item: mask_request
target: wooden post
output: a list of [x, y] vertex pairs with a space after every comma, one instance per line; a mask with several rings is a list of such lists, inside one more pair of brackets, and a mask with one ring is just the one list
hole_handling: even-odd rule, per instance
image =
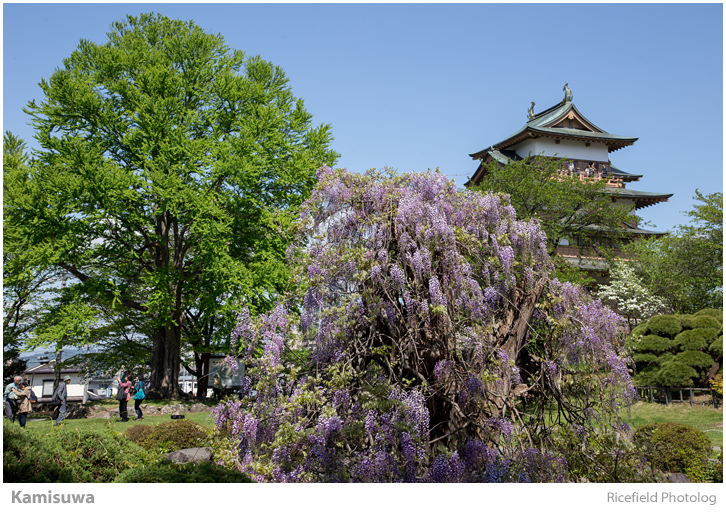
[[690, 394], [690, 406], [693, 407], [694, 405], [694, 395], [693, 388], [689, 388]]
[[651, 402], [652, 404], [654, 400], [653, 393], [653, 388], [651, 387], [649, 387], [650, 404]]
[[679, 403], [683, 404], [683, 389], [681, 388], [679, 388], [679, 393], [680, 399]]
[[666, 407], [670, 407], [670, 392], [669, 388], [665, 387], [664, 390], [665, 397]]

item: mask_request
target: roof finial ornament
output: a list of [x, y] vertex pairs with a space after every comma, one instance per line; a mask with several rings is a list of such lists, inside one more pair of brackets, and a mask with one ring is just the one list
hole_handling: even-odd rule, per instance
[[568, 83], [566, 83], [563, 89], [565, 92], [564, 103], [568, 103], [572, 101], [572, 93], [568, 86]]
[[534, 110], [535, 102], [531, 102], [531, 105], [529, 109], [528, 110], [528, 115], [527, 113], [528, 118], [530, 121], [534, 119], [535, 117]]

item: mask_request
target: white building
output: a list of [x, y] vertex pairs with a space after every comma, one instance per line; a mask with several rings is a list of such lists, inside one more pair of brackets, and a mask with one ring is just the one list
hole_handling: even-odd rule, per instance
[[[92, 400], [106, 398], [108, 382], [97, 379], [88, 380], [80, 375], [80, 369], [71, 367], [65, 368], [61, 371], [61, 378], [68, 376], [71, 380], [67, 387], [67, 391], [68, 401], [75, 402], [81, 402], [85, 399]], [[40, 403], [49, 402], [53, 394], [55, 379], [55, 373], [54, 369], [55, 361], [42, 363], [26, 370], [22, 375], [23, 380], [29, 381], [32, 389], [38, 398]]]

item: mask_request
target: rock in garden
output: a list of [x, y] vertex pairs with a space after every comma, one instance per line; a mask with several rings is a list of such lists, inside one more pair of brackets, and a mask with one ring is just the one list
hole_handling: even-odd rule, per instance
[[684, 474], [682, 473], [670, 473], [668, 478], [669, 482], [674, 483], [690, 483], [690, 479]]
[[197, 402], [197, 403], [192, 404], [189, 408], [190, 412], [196, 413], [197, 412], [207, 412], [209, 408], [205, 405]]
[[174, 415], [185, 414], [189, 412], [189, 409], [185, 406], [181, 404], [176, 404], [172, 405], [167, 405], [161, 408], [161, 415]]
[[166, 458], [177, 464], [183, 464], [191, 462], [193, 463], [206, 462], [213, 462], [213, 454], [211, 449], [206, 447], [202, 447], [200, 448], [189, 448], [180, 450], [166, 454]]
[[88, 416], [88, 412], [87, 408], [82, 405], [74, 404], [70, 404], [67, 409], [66, 418], [71, 419], [76, 419], [85, 418]]

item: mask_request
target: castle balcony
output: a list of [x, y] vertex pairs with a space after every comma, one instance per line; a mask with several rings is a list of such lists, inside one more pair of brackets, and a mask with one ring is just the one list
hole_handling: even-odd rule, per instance
[[570, 160], [564, 163], [564, 167], [559, 171], [562, 176], [578, 177], [580, 180], [605, 181], [607, 187], [616, 188], [625, 188], [623, 177], [613, 173], [610, 167], [609, 163], [597, 162], [590, 162], [582, 160]]
[[[556, 254], [566, 258], [576, 258], [599, 259], [604, 257], [593, 247], [588, 246], [580, 247], [582, 246], [560, 245], [556, 249]], [[624, 259], [622, 250], [618, 249], [609, 249], [613, 251], [614, 256], [620, 259]]]

